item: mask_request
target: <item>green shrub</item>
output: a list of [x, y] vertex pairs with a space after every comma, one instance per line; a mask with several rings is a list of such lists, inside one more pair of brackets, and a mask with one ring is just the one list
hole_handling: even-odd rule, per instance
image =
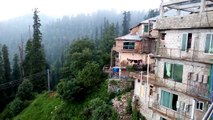
[[31, 100], [33, 97], [33, 87], [32, 83], [28, 80], [24, 80], [20, 85], [18, 88], [18, 90], [16, 94], [16, 97], [20, 98], [22, 101], [27, 100]]
[[132, 101], [131, 97], [129, 98], [128, 99], [126, 108], [126, 112], [129, 114], [132, 114], [132, 103], [131, 105]]
[[12, 115], [12, 116], [16, 116], [18, 114], [24, 109], [24, 102], [19, 99], [20, 98], [15, 98], [11, 103], [9, 106], [10, 111]]
[[57, 89], [57, 93], [59, 94], [60, 98], [61, 98], [66, 101], [71, 101], [80, 100], [84, 94], [81, 94], [81, 93], [83, 90], [79, 84], [79, 82], [73, 79], [74, 80], [71, 80], [67, 81], [69, 80], [62, 81], [58, 84]]
[[110, 80], [109, 83], [111, 85], [118, 85], [118, 81], [114, 80]]

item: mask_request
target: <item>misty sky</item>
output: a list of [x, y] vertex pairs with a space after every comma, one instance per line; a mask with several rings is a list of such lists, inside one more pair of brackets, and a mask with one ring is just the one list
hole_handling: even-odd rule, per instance
[[[74, 15], [82, 13], [91, 13], [96, 11], [99, 9], [109, 10], [113, 9], [118, 11], [131, 10], [147, 10], [151, 8], [159, 8], [161, 1], [162, 0], [0, 0], [0, 21], [5, 20], [19, 16], [21, 16], [27, 14], [32, 14], [32, 9], [34, 8], [38, 8], [41, 14], [45, 14], [46, 15], [60, 17], [64, 15]], [[169, 0], [165, 0], [163, 1], [167, 1]]]

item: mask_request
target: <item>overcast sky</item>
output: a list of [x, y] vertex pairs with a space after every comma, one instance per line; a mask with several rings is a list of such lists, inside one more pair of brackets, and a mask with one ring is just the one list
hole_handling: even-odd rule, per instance
[[75, 15], [81, 13], [91, 13], [101, 9], [107, 10], [114, 9], [118, 11], [131, 10], [147, 10], [153, 8], [159, 8], [161, 1], [162, 0], [0, 0], [0, 21], [5, 20], [19, 16], [20, 16], [31, 13], [33, 8], [38, 8], [41, 14], [45, 14], [46, 15], [60, 17], [64, 15]]

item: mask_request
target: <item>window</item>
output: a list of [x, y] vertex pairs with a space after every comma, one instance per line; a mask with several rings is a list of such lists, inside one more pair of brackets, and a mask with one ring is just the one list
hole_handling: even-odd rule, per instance
[[148, 25], [144, 25], [144, 32], [148, 32]]
[[161, 33], [161, 40], [165, 40], [166, 33]]
[[196, 109], [203, 111], [204, 107], [204, 102], [200, 101], [198, 101], [196, 105]]
[[173, 110], [177, 110], [177, 109], [176, 105], [178, 100], [178, 96], [174, 94], [167, 92], [163, 90], [161, 90], [161, 98], [160, 102], [162, 106], [164, 106]]
[[205, 51], [203, 52], [208, 53], [213, 53], [213, 34], [207, 34], [206, 37], [205, 47]]
[[177, 64], [164, 63], [164, 78], [166, 78], [166, 79], [170, 78], [177, 82], [182, 82], [183, 69], [183, 65]]
[[123, 45], [123, 49], [134, 49], [135, 45], [135, 43], [133, 42], [124, 42]]
[[189, 34], [183, 34], [182, 39], [182, 51], [188, 51], [189, 48], [191, 48], [192, 37], [192, 33], [187, 33]]
[[160, 116], [160, 120], [167, 120], [165, 118], [161, 117]]

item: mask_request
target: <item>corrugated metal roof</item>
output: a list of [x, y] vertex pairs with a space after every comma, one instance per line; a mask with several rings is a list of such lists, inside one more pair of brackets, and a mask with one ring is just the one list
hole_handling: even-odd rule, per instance
[[140, 35], [132, 35], [128, 34], [120, 37], [117, 37], [116, 40], [125, 40], [138, 41], [142, 40], [142, 38], [140, 38]]

